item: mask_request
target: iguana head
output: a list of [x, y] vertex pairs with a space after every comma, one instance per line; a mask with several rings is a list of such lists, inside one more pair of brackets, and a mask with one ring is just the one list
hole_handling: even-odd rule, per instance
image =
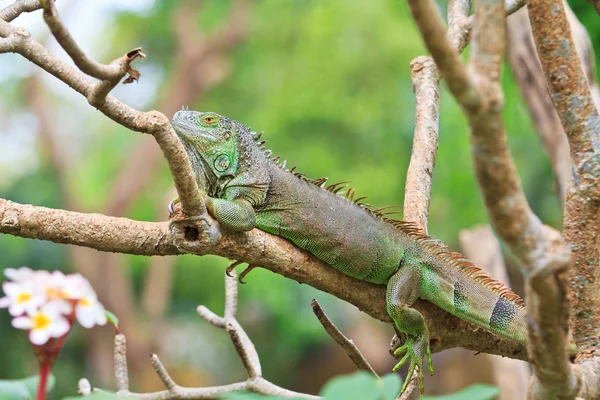
[[203, 190], [213, 196], [217, 196], [232, 178], [245, 171], [240, 170], [244, 168], [249, 169], [250, 165], [260, 164], [261, 160], [256, 158], [264, 158], [254, 143], [251, 132], [244, 125], [212, 112], [203, 112], [182, 110], [175, 113], [172, 122], [173, 128], [184, 144], [194, 170], [198, 182]]

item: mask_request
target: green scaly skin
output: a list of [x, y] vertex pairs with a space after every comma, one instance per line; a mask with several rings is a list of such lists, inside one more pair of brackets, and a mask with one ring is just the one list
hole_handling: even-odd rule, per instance
[[[405, 344], [396, 350], [395, 355], [404, 355], [394, 371], [410, 360], [408, 377], [412, 375], [417, 365], [421, 396], [423, 392], [423, 360], [427, 357], [429, 372], [433, 373], [429, 343], [429, 333], [422, 315], [412, 307], [417, 298], [428, 300], [451, 314], [503, 337], [526, 343], [527, 331], [522, 300], [499, 282], [494, 281], [459, 254], [450, 252], [436, 240], [430, 238], [409, 223], [384, 218], [380, 211], [371, 209], [352, 200], [354, 191], [349, 189], [345, 197], [337, 193], [343, 186], [338, 184], [323, 188], [324, 180], [311, 181], [286, 169], [271, 158], [270, 151], [264, 149], [257, 135], [242, 124], [214, 113], [182, 110], [174, 115], [172, 125], [184, 144], [200, 187], [207, 189], [207, 209], [222, 225], [230, 229], [244, 231], [256, 228], [285, 238], [347, 275], [373, 283], [387, 285], [386, 307], [397, 328], [408, 336]], [[406, 389], [408, 378], [401, 391]]]

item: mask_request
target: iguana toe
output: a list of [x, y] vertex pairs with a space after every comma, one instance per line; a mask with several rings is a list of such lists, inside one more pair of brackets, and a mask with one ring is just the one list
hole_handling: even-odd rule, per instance
[[404, 365], [409, 359], [410, 362], [406, 378], [401, 389], [401, 395], [406, 390], [416, 369], [418, 368], [417, 372], [421, 397], [424, 393], [424, 376], [423, 372], [424, 368], [423, 361], [424, 357], [427, 357], [429, 372], [433, 375], [433, 369], [429, 345], [429, 341], [425, 334], [422, 334], [417, 336], [408, 336], [405, 343], [400, 347], [394, 351], [394, 355], [398, 356], [404, 354], [404, 357], [394, 366], [393, 371], [396, 371]]

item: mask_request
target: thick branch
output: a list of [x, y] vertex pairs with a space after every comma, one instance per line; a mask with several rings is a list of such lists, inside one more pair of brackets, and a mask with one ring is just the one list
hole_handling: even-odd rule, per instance
[[583, 353], [581, 357], [591, 357], [593, 349], [600, 348], [600, 340], [596, 330], [600, 323], [600, 279], [598, 279], [598, 259], [600, 216], [600, 117], [595, 106], [572, 39], [569, 25], [562, 1], [558, 0], [534, 0], [529, 2], [529, 16], [538, 53], [551, 97], [569, 141], [574, 178], [573, 185], [568, 192], [565, 211], [564, 232], [572, 250], [572, 261], [570, 278], [572, 294], [571, 325], [576, 343]]
[[[472, 78], [477, 82], [477, 94], [481, 107], [474, 107], [470, 104], [465, 104], [462, 94], [450, 89], [465, 111], [469, 120], [472, 149], [477, 177], [492, 222], [499, 233], [529, 272], [555, 274], [555, 268], [563, 268], [568, 261], [568, 250], [555, 230], [543, 225], [531, 210], [523, 193], [514, 163], [509, 150], [502, 117], [503, 96], [500, 84], [500, 71], [504, 47], [505, 10], [500, 0], [477, 2], [473, 36], [473, 48], [469, 66]], [[535, 292], [534, 298], [527, 301], [540, 306], [531, 315], [538, 325], [529, 330], [531, 343], [537, 343], [544, 353], [555, 352], [563, 356], [558, 366], [540, 363], [550, 363], [550, 359], [535, 353], [536, 374], [541, 377], [548, 371], [566, 371], [564, 378], [568, 381], [574, 378], [566, 356], [568, 341], [565, 330], [555, 332], [557, 340], [550, 340], [547, 333], [549, 327], [566, 323], [565, 314], [556, 308], [556, 302], [544, 302], [543, 292]], [[447, 61], [448, 57], [436, 48], [439, 38], [440, 23], [438, 18], [422, 18], [414, 11], [416, 7], [425, 7], [426, 2], [414, 2], [413, 13], [426, 42], [444, 77], [448, 79], [442, 67]], [[573, 387], [566, 384], [567, 391], [573, 391]], [[431, 25], [438, 25], [436, 37], [436, 30], [431, 29]]]
[[[385, 310], [385, 286], [372, 284], [352, 278], [336, 270], [280, 237], [270, 235], [257, 229], [247, 233], [226, 230], [220, 231], [217, 223], [211, 219], [197, 222], [164, 222], [160, 223], [142, 222], [96, 214], [84, 214], [19, 204], [0, 199], [0, 232], [22, 237], [90, 247], [98, 250], [143, 255], [170, 255], [191, 253], [199, 255], [212, 254], [243, 261], [249, 264], [258, 264], [274, 272], [329, 293], [354, 305], [374, 318], [390, 323], [391, 319]], [[445, 312], [428, 302], [418, 301], [416, 307], [425, 317], [431, 333], [433, 352], [453, 347], [463, 347], [471, 350], [503, 355], [513, 358], [526, 359], [525, 349], [515, 342], [501, 338], [467, 323]]]
[[528, 16], [527, 9], [524, 8], [508, 19], [507, 35], [508, 43], [508, 58], [513, 73], [517, 81], [543, 145], [550, 160], [553, 170], [561, 203], [564, 204], [571, 174], [569, 147], [567, 139], [547, 89], [541, 66], [537, 57]]

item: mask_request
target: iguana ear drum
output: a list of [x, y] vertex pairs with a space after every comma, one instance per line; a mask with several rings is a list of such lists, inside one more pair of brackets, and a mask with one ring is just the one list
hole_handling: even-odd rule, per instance
[[218, 156], [214, 163], [214, 166], [216, 170], [220, 172], [224, 172], [228, 168], [230, 164], [230, 160], [229, 156], [225, 154], [220, 154], [222, 155]]

